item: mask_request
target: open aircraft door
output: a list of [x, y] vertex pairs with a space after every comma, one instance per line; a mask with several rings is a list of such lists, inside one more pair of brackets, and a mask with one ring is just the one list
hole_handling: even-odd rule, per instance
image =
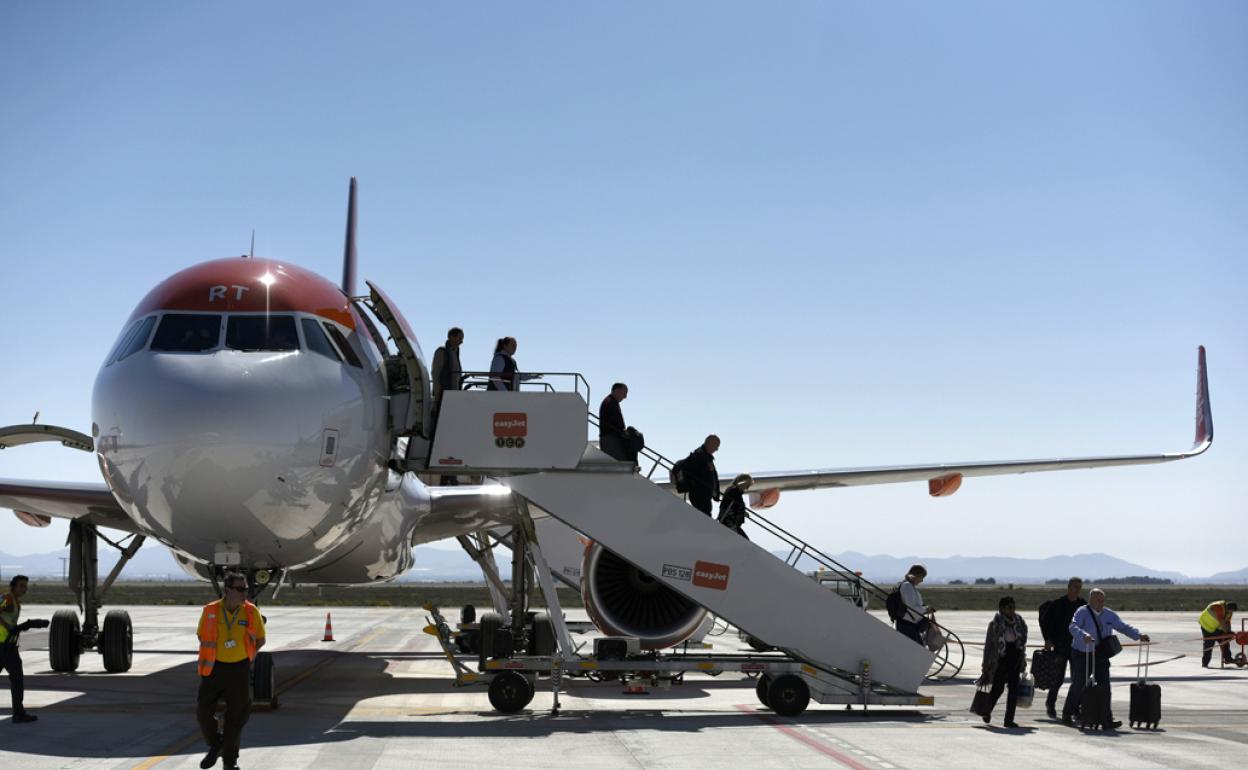
[[421, 469], [426, 465], [432, 429], [431, 415], [432, 401], [430, 378], [419, 343], [409, 324], [386, 293], [370, 281], [365, 281], [370, 290], [369, 306], [389, 332], [397, 354], [387, 356], [385, 372], [388, 392], [391, 400], [390, 416], [392, 433], [395, 438], [405, 437], [409, 440], [405, 457], [411, 470], [417, 463]]

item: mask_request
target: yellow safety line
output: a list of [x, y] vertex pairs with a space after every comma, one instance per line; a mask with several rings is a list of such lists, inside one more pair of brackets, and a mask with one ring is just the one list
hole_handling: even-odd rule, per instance
[[[175, 744], [165, 749], [164, 753], [152, 756], [135, 766], [130, 770], [149, 770], [164, 761], [172, 757], [202, 739], [201, 733], [196, 732], [187, 736]], [[279, 695], [293, 687], [336, 659], [331, 656], [319, 661], [285, 682], [275, 690], [274, 696]], [[372, 632], [353, 644], [346, 652], [351, 652], [374, 640], [384, 632], [385, 628], [377, 628]]]

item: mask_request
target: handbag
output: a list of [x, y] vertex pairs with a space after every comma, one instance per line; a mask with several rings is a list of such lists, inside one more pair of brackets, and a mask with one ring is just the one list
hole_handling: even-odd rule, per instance
[[938, 625], [934, 622], [930, 622], [926, 630], [925, 641], [926, 647], [933, 652], [938, 652], [946, 645], [946, 638]]
[[1016, 708], [1023, 709], [1027, 709], [1031, 707], [1033, 701], [1035, 690], [1035, 681], [1031, 673], [1025, 673], [1020, 677], [1017, 690], [1016, 701]]
[[1094, 625], [1097, 631], [1098, 642], [1096, 646], [1096, 651], [1098, 655], [1108, 660], [1121, 652], [1123, 648], [1121, 642], [1114, 634], [1107, 637], [1102, 636], [1099, 620], [1093, 612]]
[[981, 717], [989, 713], [990, 695], [992, 688], [991, 683], [984, 682], [978, 685], [969, 710], [973, 713]]

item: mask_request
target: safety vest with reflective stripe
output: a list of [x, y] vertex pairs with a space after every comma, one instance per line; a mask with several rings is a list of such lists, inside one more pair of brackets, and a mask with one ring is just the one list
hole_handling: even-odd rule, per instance
[[[200, 645], [198, 661], [198, 670], [201, 677], [211, 676], [217, 657], [218, 625], [220, 614], [224, 612], [223, 600], [217, 600], [204, 606], [201, 614], [200, 625]], [[245, 601], [243, 607], [245, 611], [247, 623], [244, 639], [244, 649], [249, 661], [254, 661], [257, 653], [257, 622], [258, 608], [249, 601]]]
[[1231, 613], [1227, 609], [1225, 599], [1214, 602], [1207, 606], [1200, 616], [1199, 621], [1201, 628], [1208, 633], [1212, 633], [1222, 628], [1229, 629], [1229, 617]]
[[21, 604], [15, 596], [9, 592], [0, 596], [0, 619], [3, 619], [4, 623], [0, 625], [0, 644], [9, 641], [10, 635], [10, 631], [4, 624], [15, 628], [18, 624], [21, 611]]

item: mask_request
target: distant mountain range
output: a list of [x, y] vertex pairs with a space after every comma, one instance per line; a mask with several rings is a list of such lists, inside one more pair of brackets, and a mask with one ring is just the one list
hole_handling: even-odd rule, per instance
[[[1078, 575], [1089, 581], [1115, 577], [1144, 576], [1170, 579], [1177, 583], [1248, 584], [1248, 568], [1201, 577], [1191, 577], [1178, 572], [1153, 569], [1102, 553], [1063, 555], [1039, 559], [985, 556], [978, 557], [958, 556], [938, 558], [907, 556], [869, 555], [850, 551], [832, 556], [838, 561], [875, 582], [886, 583], [901, 580], [910, 564], [921, 563], [927, 567], [930, 583], [946, 583], [956, 579], [971, 583], [977, 578], [993, 578], [999, 583], [1036, 583]], [[414, 549], [415, 567], [401, 580], [417, 582], [480, 581], [482, 576], [476, 565], [461, 551], [420, 546]], [[191, 580], [164, 547], [149, 547], [141, 550], [121, 574], [124, 580]], [[34, 577], [61, 579], [62, 559], [68, 556], [68, 548], [41, 554], [17, 555], [0, 552], [0, 574], [5, 584], [11, 575], [20, 572]], [[106, 547], [99, 552], [101, 574], [106, 574], [116, 562], [116, 553]], [[816, 570], [819, 564], [805, 557], [797, 566], [806, 571]], [[500, 570], [506, 578], [509, 574], [508, 559], [500, 559]], [[780, 550], [776, 555], [782, 558], [787, 554]]]

